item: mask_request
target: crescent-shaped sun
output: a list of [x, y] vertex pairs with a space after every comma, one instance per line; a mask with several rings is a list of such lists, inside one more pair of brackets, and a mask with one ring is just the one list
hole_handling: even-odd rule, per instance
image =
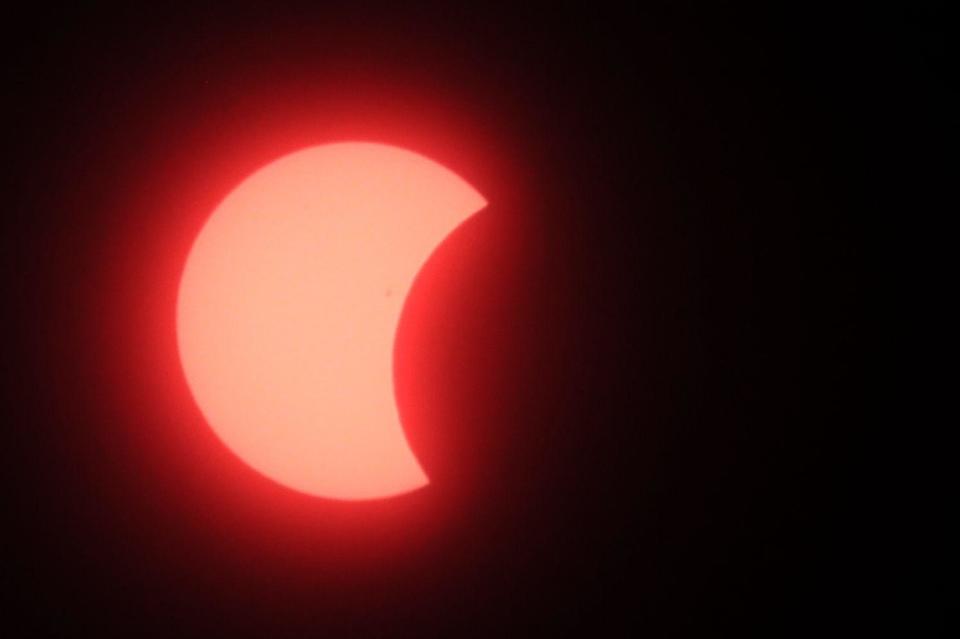
[[311, 495], [348, 500], [389, 497], [425, 486], [429, 481], [407, 444], [393, 395], [392, 358], [394, 336], [404, 301], [415, 277], [432, 251], [457, 226], [487, 203], [469, 183], [443, 166], [409, 150], [368, 142], [345, 142], [308, 148], [277, 159], [249, 176], [220, 203], [197, 236], [184, 266], [176, 307], [176, 329], [180, 357], [189, 388], [209, 425], [225, 445], [252, 468], [286, 486]]

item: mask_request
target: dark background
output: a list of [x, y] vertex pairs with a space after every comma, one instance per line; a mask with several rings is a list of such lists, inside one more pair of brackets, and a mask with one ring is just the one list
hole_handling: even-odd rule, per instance
[[[4, 56], [10, 197], [4, 215], [4, 283], [16, 323], [3, 374], [13, 394], [3, 418], [12, 507], [7, 582], [13, 586], [11, 636], [74, 636], [82, 630], [127, 636], [534, 636], [687, 636], [857, 627], [859, 545], [846, 530], [851, 508], [842, 481], [860, 405], [858, 354], [862, 205], [854, 195], [873, 43], [868, 27], [835, 14], [653, 11], [622, 12], [515, 9], [288, 7], [266, 4], [225, 9], [142, 7], [42, 10], [8, 19]], [[425, 492], [390, 502], [347, 507], [291, 493], [258, 477], [223, 451], [204, 426], [177, 368], [171, 330], [175, 275], [206, 212], [253, 168], [296, 148], [358, 134], [416, 148], [456, 169], [486, 195], [491, 207], [456, 231], [433, 255], [407, 304], [397, 341], [398, 400], [415, 450], [434, 482]]]

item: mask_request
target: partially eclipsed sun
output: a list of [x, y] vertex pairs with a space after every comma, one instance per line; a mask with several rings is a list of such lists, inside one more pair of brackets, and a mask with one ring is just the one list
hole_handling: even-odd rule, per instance
[[176, 312], [178, 348], [188, 384], [209, 425], [229, 449], [255, 470], [286, 486], [316, 496], [348, 500], [389, 497], [425, 486], [429, 481], [407, 444], [393, 395], [392, 357], [394, 336], [403, 305], [414, 278], [434, 248], [465, 219], [485, 206], [485, 199], [463, 179], [434, 161], [407, 150], [379, 144], [352, 142], [313, 147], [282, 157], [249, 176], [221, 202], [199, 233], [187, 259], [180, 284]]

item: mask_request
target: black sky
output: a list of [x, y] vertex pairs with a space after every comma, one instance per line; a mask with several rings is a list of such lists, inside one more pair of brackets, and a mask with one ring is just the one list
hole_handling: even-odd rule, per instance
[[[4, 215], [4, 282], [16, 322], [4, 375], [13, 394], [4, 422], [13, 505], [11, 557], [15, 618], [24, 636], [73, 636], [84, 630], [127, 636], [534, 636], [708, 636], [856, 627], [856, 548], [843, 525], [851, 515], [841, 483], [860, 406], [861, 205], [854, 196], [871, 34], [846, 17], [798, 13], [488, 9], [230, 5], [230, 9], [146, 7], [40, 10], [8, 20], [4, 58], [11, 197]], [[192, 450], [180, 443], [201, 423], [166, 354], [137, 322], [170, 306], [129, 244], [139, 237], [151, 251], [190, 226], [157, 215], [211, 156], [268, 154], [277, 112], [302, 122], [323, 111], [343, 86], [354, 101], [396, 95], [394, 121], [440, 118], [449, 140], [462, 131], [464, 151], [438, 142], [437, 150], [472, 167], [492, 208], [453, 235], [431, 260], [398, 337], [398, 393], [410, 397], [413, 447], [467, 514], [447, 529], [417, 533], [415, 550], [400, 542], [332, 542], [325, 536], [325, 507], [262, 485], [205, 439]], [[244, 176], [240, 166], [212, 176], [214, 194]], [[322, 126], [302, 139], [289, 130], [280, 146], [324, 142]], [[443, 312], [427, 304], [428, 291], [443, 291]], [[373, 528], [397, 522], [362, 510]]]

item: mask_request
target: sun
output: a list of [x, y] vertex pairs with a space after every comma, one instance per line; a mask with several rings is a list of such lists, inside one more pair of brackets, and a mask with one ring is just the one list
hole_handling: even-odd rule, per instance
[[469, 183], [445, 167], [415, 152], [374, 142], [342, 142], [308, 148], [275, 160], [245, 179], [214, 210], [194, 242], [184, 268], [175, 309], [179, 354], [188, 385], [208, 424], [228, 448], [253, 469], [290, 488], [316, 496], [348, 500], [390, 497], [421, 488], [430, 482], [407, 444], [393, 394], [392, 359], [394, 336], [404, 302], [415, 276], [436, 246], [457, 226], [487, 203]]

